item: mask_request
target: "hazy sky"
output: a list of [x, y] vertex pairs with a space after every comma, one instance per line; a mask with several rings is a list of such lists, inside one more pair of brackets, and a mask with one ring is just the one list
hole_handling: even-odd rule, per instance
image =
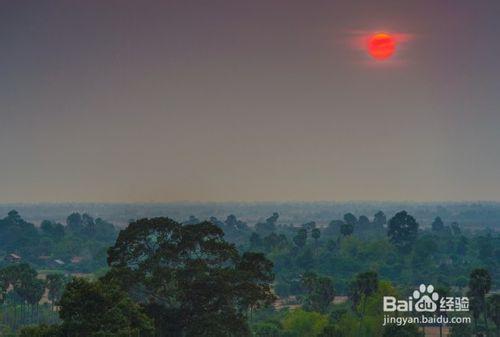
[[[81, 1], [0, 1], [0, 202], [79, 201], [165, 201], [358, 200], [500, 200], [500, 19], [500, 1], [420, 1], [247, 0]], [[380, 30], [408, 34], [413, 37], [389, 64], [375, 64], [361, 51], [350, 48], [353, 34]]]

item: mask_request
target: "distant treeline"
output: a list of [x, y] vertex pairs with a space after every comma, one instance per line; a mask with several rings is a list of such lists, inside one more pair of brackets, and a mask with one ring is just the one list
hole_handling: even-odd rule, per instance
[[12, 262], [27, 262], [39, 268], [58, 269], [64, 269], [73, 271], [90, 272], [106, 265], [105, 259], [107, 248], [115, 241], [118, 231], [112, 224], [100, 218], [95, 219], [87, 214], [74, 213], [68, 216], [65, 224], [47, 220], [42, 221], [39, 227], [24, 220], [17, 211], [11, 210], [6, 217], [0, 220], [0, 255], [2, 259], [0, 265]]
[[158, 203], [136, 204], [76, 203], [46, 204], [0, 204], [0, 214], [7, 214], [10, 210], [15, 209], [26, 219], [38, 225], [45, 219], [51, 219], [64, 222], [68, 214], [75, 212], [92, 214], [112, 222], [119, 227], [124, 227], [133, 219], [139, 219], [149, 217], [167, 216], [180, 222], [186, 219], [190, 214], [202, 219], [207, 219], [212, 216], [223, 219], [232, 214], [250, 224], [261, 222], [270, 214], [277, 211], [281, 216], [281, 222], [298, 225], [310, 221], [314, 221], [319, 225], [326, 225], [333, 219], [342, 218], [343, 214], [350, 212], [354, 214], [374, 214], [380, 210], [387, 214], [394, 214], [404, 209], [418, 219], [422, 227], [429, 226], [435, 217], [439, 216], [449, 222], [459, 222], [464, 228], [469, 227], [480, 229], [487, 227], [498, 230], [500, 226], [500, 202], [429, 202], [425, 203], [413, 202], [330, 202], [294, 202], [226, 203]]

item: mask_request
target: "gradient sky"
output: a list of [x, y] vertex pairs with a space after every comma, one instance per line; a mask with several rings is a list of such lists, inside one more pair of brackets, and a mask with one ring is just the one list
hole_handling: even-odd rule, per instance
[[[500, 40], [500, 1], [434, 1], [232, 0], [191, 1], [187, 0], [143, 1], [110, 0], [62, 1], [33, 0], [29, 1], [0, 1], [0, 202], [121, 201], [146, 201], [384, 200], [500, 200]], [[410, 34], [413, 38], [390, 64], [373, 64], [363, 52], [351, 48], [350, 42], [355, 32], [381, 30]]]

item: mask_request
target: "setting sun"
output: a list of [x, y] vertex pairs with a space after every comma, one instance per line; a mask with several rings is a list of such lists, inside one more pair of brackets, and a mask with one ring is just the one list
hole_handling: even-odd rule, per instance
[[379, 60], [386, 60], [390, 58], [394, 54], [396, 50], [396, 39], [391, 35], [387, 33], [377, 33], [369, 37], [367, 45], [367, 51], [374, 59]]

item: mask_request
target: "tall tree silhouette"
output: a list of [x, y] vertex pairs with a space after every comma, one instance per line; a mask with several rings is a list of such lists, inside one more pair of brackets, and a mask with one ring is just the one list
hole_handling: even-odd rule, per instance
[[488, 316], [486, 302], [486, 294], [490, 291], [492, 282], [491, 277], [487, 269], [479, 268], [472, 271], [470, 275], [469, 287], [471, 295], [477, 298], [480, 305], [481, 310], [483, 314], [485, 326], [488, 332]]
[[401, 211], [391, 218], [388, 225], [388, 235], [391, 242], [402, 251], [408, 251], [411, 247], [415, 241], [417, 237], [419, 225], [414, 218], [405, 211]]

